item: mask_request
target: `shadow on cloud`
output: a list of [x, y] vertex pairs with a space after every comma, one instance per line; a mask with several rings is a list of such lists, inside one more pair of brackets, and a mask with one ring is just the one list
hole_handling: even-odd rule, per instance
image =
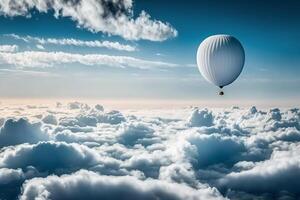
[[[134, 116], [128, 111], [121, 112], [107, 110], [100, 105], [90, 105], [78, 102], [72, 102], [66, 105], [58, 103], [57, 106], [32, 109], [28, 107], [11, 109], [11, 113], [4, 117], [0, 133], [0, 199], [83, 199], [88, 196], [92, 199], [252, 199], [296, 199], [300, 197], [299, 189], [300, 167], [299, 157], [300, 151], [299, 109], [283, 109], [259, 110], [254, 107], [247, 109], [235, 107], [228, 109], [181, 109], [172, 112], [178, 112], [176, 120], [162, 110], [153, 114], [153, 110], [145, 110]], [[28, 118], [12, 117], [17, 109], [19, 114]]]

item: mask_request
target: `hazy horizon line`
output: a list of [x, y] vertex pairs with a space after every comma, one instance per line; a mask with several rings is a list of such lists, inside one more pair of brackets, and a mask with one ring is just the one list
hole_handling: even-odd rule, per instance
[[18, 105], [25, 104], [23, 105], [40, 104], [40, 105], [47, 104], [54, 104], [54, 105], [58, 102], [68, 104], [66, 103], [78, 101], [77, 102], [92, 104], [100, 104], [106, 107], [117, 108], [135, 108], [139, 109], [146, 108], [176, 108], [199, 107], [217, 108], [222, 107], [233, 107], [235, 106], [248, 108], [247, 107], [255, 106], [263, 108], [282, 107], [299, 107], [299, 102], [292, 100], [271, 100], [231, 100], [225, 99], [221, 100], [210, 100], [192, 99], [188, 100], [180, 99], [159, 99], [149, 98], [145, 99], [141, 98], [84, 98], [80, 97], [76, 98], [59, 98], [55, 97], [41, 98], [9, 98], [0, 98], [0, 105]]

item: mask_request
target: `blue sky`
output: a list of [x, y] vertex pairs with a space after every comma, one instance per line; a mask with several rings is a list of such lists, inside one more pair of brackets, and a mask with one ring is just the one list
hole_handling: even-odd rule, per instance
[[[78, 13], [65, 11], [73, 5], [63, 5], [60, 0], [55, 0], [61, 6], [59, 16], [55, 19], [55, 8], [50, 6], [45, 9], [40, 5], [28, 5], [26, 0], [22, 0], [19, 7], [6, 5], [0, 2], [0, 45], [7, 48], [2, 50], [0, 58], [0, 96], [11, 98], [82, 98], [117, 99], [158, 99], [215, 101], [279, 101], [286, 102], [299, 100], [300, 44], [298, 40], [300, 34], [299, 17], [300, 2], [296, 1], [198, 1], [194, 0], [186, 1], [161, 1], [157, 0], [147, 1], [125, 1], [109, 7], [97, 2], [107, 13], [116, 17], [127, 16], [126, 23], [135, 22], [123, 30], [118, 23], [116, 27], [110, 28], [111, 21], [104, 25], [98, 23], [108, 20], [101, 13], [101, 9], [89, 11], [84, 10], [84, 6]], [[203, 80], [196, 66], [196, 53], [198, 46], [202, 40], [211, 35], [220, 33], [230, 34], [239, 39], [245, 48], [246, 56], [246, 61], [244, 69], [240, 77], [232, 84], [225, 88], [226, 96], [221, 98], [216, 95], [219, 89]], [[144, 22], [138, 22], [139, 15], [144, 12], [151, 16]], [[61, 53], [55, 61], [53, 58], [56, 51]], [[70, 45], [66, 45], [71, 39], [77, 39]], [[105, 61], [103, 55], [109, 56], [109, 60]], [[62, 58], [67, 57], [68, 61], [61, 62]], [[127, 58], [121, 61], [119, 56], [123, 56]], [[138, 33], [142, 30], [147, 30], [151, 31]], [[83, 55], [94, 55], [87, 58]], [[97, 40], [98, 46], [94, 46]]]

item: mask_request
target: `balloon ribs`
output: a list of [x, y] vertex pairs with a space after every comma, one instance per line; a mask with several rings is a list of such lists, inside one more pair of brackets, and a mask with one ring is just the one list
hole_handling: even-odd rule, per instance
[[220, 88], [219, 93], [220, 96], [224, 95], [222, 88], [230, 84], [236, 80], [240, 74], [244, 66], [245, 58], [245, 54], [244, 49], [241, 43], [235, 37], [228, 35], [214, 35], [209, 37], [202, 41], [198, 48], [197, 53], [197, 64], [200, 72], [205, 79], [209, 82]]

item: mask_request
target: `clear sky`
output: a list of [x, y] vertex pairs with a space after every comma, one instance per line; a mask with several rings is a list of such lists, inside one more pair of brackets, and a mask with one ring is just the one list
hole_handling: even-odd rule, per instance
[[[110, 4], [105, 1], [64, 1], [60, 0], [48, 1], [37, 0], [35, 4], [28, 0], [0, 1], [0, 94], [2, 98], [88, 98], [111, 99], [152, 99], [167, 100], [232, 101], [297, 102], [300, 98], [300, 20], [300, 2], [296, 0], [278, 1], [229, 0], [225, 1], [179, 0], [166, 1], [156, 0], [116, 1]], [[196, 64], [196, 53], [198, 46], [202, 40], [213, 34], [230, 34], [239, 39], [244, 47], [246, 55], [246, 63], [241, 75], [234, 83], [225, 88], [225, 97], [217, 96], [218, 88], [206, 82], [198, 71]]]

